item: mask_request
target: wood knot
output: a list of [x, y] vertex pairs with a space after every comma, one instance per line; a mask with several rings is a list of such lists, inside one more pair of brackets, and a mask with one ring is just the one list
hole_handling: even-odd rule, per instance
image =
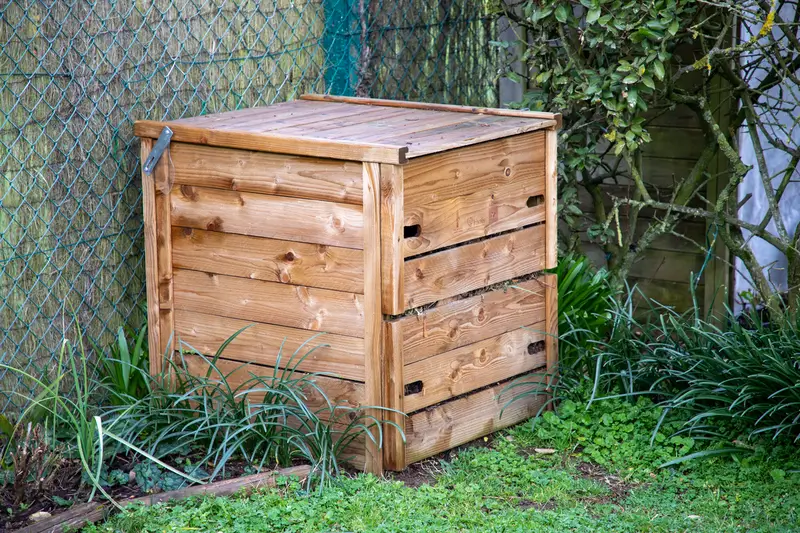
[[191, 201], [197, 201], [198, 195], [194, 187], [187, 185], [180, 185], [180, 192], [183, 197]]
[[510, 167], [506, 167], [504, 171], [504, 175], [507, 177], [510, 177], [512, 172], [512, 171]]
[[223, 231], [223, 220], [219, 217], [215, 217], [206, 224], [206, 229], [210, 231]]
[[285, 254], [284, 259], [287, 262], [293, 262], [296, 258], [295, 254], [292, 252], [290, 251]]
[[423, 272], [420, 268], [417, 268], [415, 272], [415, 277], [417, 280], [421, 280], [424, 279], [425, 276]]
[[477, 319], [479, 322], [483, 322], [485, 319], [485, 310], [482, 306], [478, 311], [477, 315]]

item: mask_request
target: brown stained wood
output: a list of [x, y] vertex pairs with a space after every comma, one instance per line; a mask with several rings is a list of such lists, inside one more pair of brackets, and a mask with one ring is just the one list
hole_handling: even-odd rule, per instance
[[307, 372], [323, 372], [354, 381], [364, 381], [364, 341], [360, 338], [328, 333], [322, 333], [271, 324], [258, 323], [191, 311], [177, 310], [175, 314], [175, 333], [178, 339], [204, 355], [213, 356], [224, 342], [237, 332], [243, 330], [224, 350], [224, 358], [269, 366], [295, 367], [299, 370]]
[[[158, 231], [156, 219], [156, 193], [154, 176], [142, 172], [142, 194], [143, 208], [145, 255], [146, 292], [147, 304], [148, 344], [150, 359], [149, 367], [151, 374], [155, 376], [160, 374], [163, 366], [161, 347], [159, 289], [158, 258]], [[144, 162], [152, 149], [154, 143], [153, 139], [141, 139], [141, 162]]]
[[539, 181], [538, 187], [544, 192], [545, 160], [545, 132], [536, 132], [475, 145], [463, 150], [450, 151], [414, 159], [404, 166], [404, 197], [406, 206], [411, 209], [445, 199], [491, 191], [502, 185], [522, 182]]
[[548, 221], [546, 232], [546, 245], [545, 268], [550, 269], [555, 268], [557, 264], [557, 221], [558, 217], [557, 208], [557, 174], [558, 170], [557, 153], [558, 131], [554, 129], [546, 131], [545, 188], [545, 220]]
[[[406, 460], [409, 464], [429, 457], [527, 419], [536, 414], [547, 398], [543, 395], [529, 395], [506, 406], [510, 400], [522, 391], [523, 387], [507, 390], [508, 382], [475, 393], [419, 412], [409, 417], [406, 422], [407, 434]], [[532, 375], [523, 379], [534, 387], [541, 382], [542, 376]]]
[[558, 339], [559, 335], [558, 324], [558, 291], [557, 276], [554, 274], [548, 274], [542, 277], [545, 285], [546, 319], [545, 330], [546, 334], [544, 338], [546, 355], [546, 366], [548, 374], [552, 377], [557, 372], [558, 366]]
[[174, 175], [172, 166], [170, 162], [170, 149], [166, 148], [154, 170], [156, 235], [157, 253], [159, 313], [159, 331], [160, 341], [159, 354], [166, 354], [170, 352], [173, 341], [174, 322], [173, 311], [174, 306], [173, 283], [173, 272], [171, 226], [171, 210], [170, 199]]
[[392, 118], [371, 122], [368, 128], [347, 128], [342, 131], [331, 131], [330, 135], [337, 135], [337, 138], [358, 141], [380, 142], [382, 138], [396, 137], [400, 135], [410, 134], [441, 127], [454, 125], [477, 120], [480, 116], [455, 113], [445, 113], [430, 111], [402, 109], [394, 109], [401, 113]]
[[348, 160], [365, 161], [394, 164], [400, 164], [406, 161], [407, 147], [388, 143], [377, 144], [365, 142], [354, 142], [338, 140], [320, 139], [304, 136], [286, 136], [271, 132], [257, 133], [246, 131], [228, 131], [214, 130], [168, 122], [146, 121], [137, 121], [134, 126], [135, 135], [140, 137], [157, 138], [164, 126], [169, 126], [173, 131], [173, 142], [178, 142], [297, 155]]
[[[361, 383], [327, 376], [305, 375], [314, 380], [318, 388], [308, 385], [303, 388], [306, 406], [315, 411], [328, 408], [328, 400], [332, 405], [353, 408], [358, 408], [364, 404], [365, 394], [365, 385]], [[233, 361], [220, 358], [215, 363], [216, 370], [211, 368], [210, 378], [216, 380], [224, 379], [230, 388], [242, 392], [252, 388], [253, 392], [248, 394], [249, 398], [252, 402], [258, 402], [263, 399], [264, 393], [260, 391], [264, 386], [253, 380], [253, 375], [269, 379], [275, 375], [276, 370], [270, 367]], [[183, 360], [190, 373], [194, 375], [206, 375], [210, 367], [208, 360], [192, 354], [183, 354]], [[293, 378], [298, 379], [304, 377], [302, 373], [296, 372]], [[245, 389], [243, 385], [253, 383]]]
[[187, 228], [172, 227], [172, 254], [174, 266], [180, 268], [294, 285], [316, 287], [355, 293], [363, 293], [363, 251], [316, 244], [311, 244]]
[[315, 101], [338, 102], [364, 105], [387, 106], [413, 109], [482, 114], [539, 119], [555, 120], [561, 128], [561, 114], [507, 109], [489, 108], [443, 104], [404, 101], [340, 96], [315, 94], [305, 94], [300, 96], [301, 100]]
[[[116, 501], [122, 508], [134, 505], [147, 505], [198, 496], [225, 496], [267, 488], [275, 487], [279, 478], [296, 477], [303, 481], [310, 475], [310, 465], [300, 465], [287, 468], [204, 484], [145, 496], [133, 499]], [[114, 509], [113, 504], [94, 502], [76, 505], [65, 511], [17, 530], [17, 533], [64, 533], [68, 531], [76, 531], [85, 526], [105, 519]]]
[[469, 146], [497, 139], [553, 127], [556, 122], [549, 120], [535, 120], [509, 117], [487, 116], [481, 116], [476, 119], [454, 125], [386, 138], [380, 142], [390, 144], [404, 143], [408, 148], [407, 156], [409, 159], [447, 150]]
[[545, 322], [540, 322], [504, 334], [427, 358], [405, 366], [403, 370], [404, 385], [411, 390], [420, 392], [404, 395], [403, 411], [410, 413], [429, 406], [532, 370], [544, 367], [547, 362], [545, 354]]
[[[382, 319], [381, 304], [381, 198], [380, 194], [381, 166], [375, 163], [365, 163], [363, 167], [364, 261], [364, 295], [363, 300], [365, 392], [366, 405], [377, 407], [383, 405], [383, 380], [381, 351], [382, 343], [381, 323]], [[367, 438], [365, 451], [366, 461], [365, 470], [379, 476], [383, 473], [383, 454], [379, 445], [381, 432], [379, 427], [369, 428], [373, 438]], [[372, 408], [366, 413], [379, 421], [383, 416], [383, 412]]]
[[363, 248], [363, 222], [360, 206], [353, 205], [215, 189], [183, 185], [174, 189], [172, 195], [172, 225], [215, 231], [359, 249]]
[[403, 239], [404, 167], [389, 165], [381, 165], [381, 210], [380, 214], [381, 236], [382, 312], [388, 314], [400, 314], [403, 310], [404, 276]]
[[[386, 120], [403, 114], [404, 110], [388, 108], [375, 108], [364, 110], [363, 108], [357, 113], [343, 117], [325, 118], [313, 123], [313, 134], [315, 138], [343, 139], [352, 140], [347, 134], [354, 132], [360, 132], [366, 129], [372, 129], [374, 123]], [[281, 128], [281, 134], [300, 135], [309, 133], [308, 125]], [[364, 139], [371, 142], [377, 139]]]
[[250, 321], [268, 323], [296, 328], [342, 334], [355, 337], [364, 337], [364, 296], [332, 290], [287, 285], [283, 284], [180, 269], [175, 269], [174, 274], [175, 309], [218, 315]]
[[404, 277], [404, 295], [406, 308], [413, 308], [477, 289], [526, 274], [543, 270], [545, 263], [545, 226], [535, 226], [529, 228], [490, 238], [406, 261]]
[[385, 413], [383, 418], [394, 424], [384, 424], [384, 440], [383, 453], [384, 467], [389, 470], [402, 470], [406, 467], [404, 437], [405, 417], [402, 413], [404, 409], [404, 392], [402, 332], [397, 322], [382, 322], [383, 338], [382, 348], [383, 358], [383, 365], [384, 407], [393, 410]]
[[545, 321], [545, 284], [538, 278], [510, 286], [506, 290], [501, 289], [441, 304], [430, 310], [400, 318], [392, 321], [401, 332], [403, 360], [405, 365], [448, 351], [515, 330], [528, 324]]
[[361, 165], [353, 162], [222, 148], [182, 143], [172, 143], [170, 148], [176, 184], [225, 189], [237, 191], [329, 201], [361, 205]]
[[407, 201], [404, 208], [404, 226], [417, 228], [416, 235], [403, 240], [403, 257], [410, 257], [455, 245], [464, 242], [545, 221], [544, 188], [544, 181], [535, 176], [528, 176], [528, 179], [520, 178], [518, 182], [501, 185], [497, 187], [478, 191], [474, 193], [431, 202], [424, 205], [409, 205]]

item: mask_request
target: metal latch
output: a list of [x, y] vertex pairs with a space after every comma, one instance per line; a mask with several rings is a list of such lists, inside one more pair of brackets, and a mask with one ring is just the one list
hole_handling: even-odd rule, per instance
[[160, 135], [144, 163], [143, 168], [144, 173], [150, 175], [153, 171], [164, 151], [168, 148], [174, 132], [168, 127], [164, 127]]

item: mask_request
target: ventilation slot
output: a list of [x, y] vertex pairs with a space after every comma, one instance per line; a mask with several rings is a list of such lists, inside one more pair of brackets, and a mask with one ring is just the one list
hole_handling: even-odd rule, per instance
[[407, 396], [421, 393], [423, 389], [423, 382], [420, 380], [413, 382], [405, 385], [404, 391], [404, 395]]
[[532, 355], [540, 352], [545, 349], [545, 341], [538, 341], [533, 343], [528, 344], [527, 349], [527, 354]]
[[527, 200], [526, 205], [530, 208], [538, 206], [543, 204], [544, 202], [544, 196], [542, 195], [538, 195], [534, 196], [530, 196]]
[[421, 227], [418, 223], [414, 225], [404, 226], [403, 233], [405, 239], [419, 237], [421, 233]]

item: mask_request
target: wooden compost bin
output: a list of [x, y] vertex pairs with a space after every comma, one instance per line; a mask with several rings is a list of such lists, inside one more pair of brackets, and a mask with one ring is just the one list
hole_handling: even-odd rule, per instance
[[[252, 363], [239, 373], [272, 372], [283, 344], [283, 361], [314, 334], [325, 332], [310, 345], [325, 344], [300, 363], [300, 371], [336, 374], [316, 379], [332, 400], [356, 406], [386, 406], [409, 415], [376, 413], [405, 427], [406, 442], [387, 424], [382, 452], [367, 441], [358, 452], [357, 463], [372, 472], [399, 468], [525, 419], [537, 411], [546, 398], [534, 395], [505, 406], [517, 389], [505, 388], [514, 378], [540, 383], [557, 358], [555, 338], [557, 295], [555, 276], [536, 274], [556, 263], [556, 133], [561, 117], [555, 114], [365, 99], [308, 95], [294, 102], [167, 122], [139, 121], [135, 126], [145, 160], [166, 125], [174, 134], [151, 176], [143, 173], [147, 292], [151, 371], [159, 372], [174, 335], [203, 353], [213, 354], [225, 339], [244, 326], [254, 324], [229, 345], [220, 364], [225, 369]], [[189, 364], [204, 372], [202, 359], [188, 356]]]

